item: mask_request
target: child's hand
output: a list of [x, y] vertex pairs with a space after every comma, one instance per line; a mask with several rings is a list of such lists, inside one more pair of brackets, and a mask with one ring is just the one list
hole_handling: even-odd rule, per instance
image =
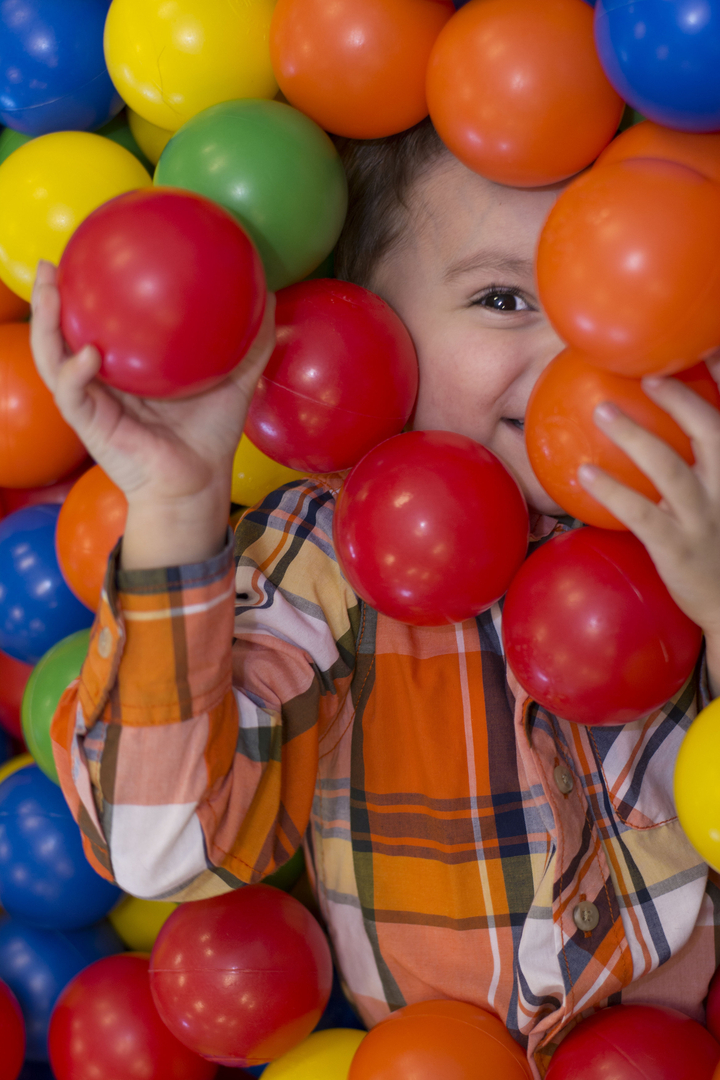
[[708, 660], [715, 693], [720, 693], [720, 413], [678, 380], [646, 378], [642, 384], [649, 397], [671, 415], [691, 440], [696, 463], [691, 468], [665, 443], [639, 426], [609, 402], [599, 406], [595, 413], [595, 424], [638, 465], [660, 492], [662, 499], [658, 506], [594, 466], [582, 466], [577, 473], [581, 484], [640, 539], [650, 554], [662, 578], [679, 607], [705, 631]]
[[[50, 263], [40, 262], [33, 292], [31, 342], [36, 364], [66, 421], [73, 427], [95, 460], [128, 497], [129, 513], [123, 552], [123, 564], [155, 566], [194, 561], [216, 551], [227, 523], [231, 465], [254, 389], [274, 347], [274, 296], [270, 296], [261, 330], [243, 361], [224, 381], [196, 397], [166, 400], [143, 399], [111, 389], [95, 378], [100, 366], [99, 352], [90, 345], [71, 357], [60, 331], [60, 298], [56, 283], [56, 270]], [[135, 533], [141, 550], [136, 552]], [[142, 529], [150, 531], [142, 540]]]

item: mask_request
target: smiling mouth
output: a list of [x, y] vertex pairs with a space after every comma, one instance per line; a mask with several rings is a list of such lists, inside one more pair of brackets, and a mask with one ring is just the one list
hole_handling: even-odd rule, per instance
[[503, 417], [503, 422], [514, 428], [520, 432], [520, 433], [524, 433], [524, 420], [517, 419], [513, 418]]

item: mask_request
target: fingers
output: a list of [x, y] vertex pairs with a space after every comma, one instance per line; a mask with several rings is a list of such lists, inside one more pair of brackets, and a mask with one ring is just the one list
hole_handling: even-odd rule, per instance
[[635, 490], [624, 485], [596, 466], [585, 464], [578, 469], [578, 479], [582, 487], [605, 507], [647, 546], [650, 541], [661, 539], [670, 535], [675, 527], [675, 522], [665, 511]]
[[55, 388], [55, 401], [63, 417], [76, 431], [83, 441], [87, 441], [86, 436], [93, 421], [95, 410], [95, 401], [87, 392], [88, 386], [95, 378], [101, 366], [101, 360], [98, 350], [91, 346], [86, 346], [76, 356], [66, 359], [60, 366], [57, 373]]
[[[671, 416], [691, 440], [697, 466], [707, 484], [716, 496], [720, 498], [720, 412], [713, 406], [677, 379], [644, 378], [643, 389], [648, 396]], [[720, 367], [713, 374], [720, 377]]]
[[276, 301], [275, 294], [269, 292], [262, 322], [259, 331], [244, 358], [231, 374], [230, 378], [251, 394], [275, 347], [275, 315]]
[[42, 260], [39, 264], [31, 298], [32, 315], [31, 326], [31, 346], [37, 369], [49, 389], [54, 393], [60, 368], [66, 356], [65, 345], [60, 328], [60, 299], [56, 284], [56, 268], [51, 264]]

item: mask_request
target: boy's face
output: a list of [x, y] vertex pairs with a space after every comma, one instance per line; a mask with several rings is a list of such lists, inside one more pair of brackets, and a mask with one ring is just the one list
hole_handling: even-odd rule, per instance
[[492, 449], [513, 472], [532, 508], [555, 515], [563, 511], [541, 488], [530, 467], [524, 443], [523, 423], [528, 399], [539, 374], [563, 346], [539, 305], [533, 267], [534, 253], [541, 228], [561, 188], [532, 190], [513, 189], [491, 183], [448, 156], [415, 185], [410, 194], [411, 218], [403, 240], [377, 267], [372, 286], [400, 315], [413, 337], [420, 364], [420, 387], [414, 423], [415, 429], [442, 429], [464, 434]]

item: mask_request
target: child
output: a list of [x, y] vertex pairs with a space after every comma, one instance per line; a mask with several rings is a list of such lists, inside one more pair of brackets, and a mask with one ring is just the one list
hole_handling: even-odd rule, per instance
[[[136, 896], [193, 900], [259, 880], [289, 858], [301, 842], [346, 987], [368, 1026], [403, 1004], [441, 996], [468, 1001], [497, 1013], [527, 1051], [535, 1076], [543, 1075], [559, 1035], [591, 1008], [629, 1000], [668, 1005], [702, 1021], [704, 997], [719, 958], [720, 880], [694, 852], [678, 824], [672, 800], [672, 764], [689, 723], [720, 685], [720, 415], [675, 380], [648, 381], [647, 392], [692, 436], [698, 465], [691, 471], [670, 449], [608, 405], [598, 410], [597, 424], [641, 466], [664, 496], [659, 508], [591, 468], [584, 470], [583, 483], [645, 543], [679, 605], [706, 632], [706, 652], [695, 678], [664, 708], [626, 727], [583, 728], [551, 715], [527, 698], [503, 660], [500, 605], [461, 625], [426, 629], [397, 624], [360, 602], [343, 578], [332, 551], [332, 515], [339, 477], [290, 484], [245, 514], [232, 546], [226, 532], [231, 463], [253, 387], [272, 349], [272, 307], [247, 358], [226, 382], [193, 400], [146, 402], [109, 391], [94, 380], [100, 359], [91, 347], [68, 359], [63, 352], [53, 268], [41, 265], [32, 305], [35, 358], [64, 415], [129, 499], [126, 534], [112, 558], [81, 681], [65, 694], [52, 728], [59, 775], [95, 866]], [[448, 153], [428, 122], [391, 139], [343, 145], [352, 205], [338, 253], [338, 274], [375, 290], [397, 310], [414, 338], [422, 374], [414, 426], [463, 432], [493, 449], [517, 477], [532, 509], [535, 541], [570, 527], [528, 468], [522, 429], [527, 399], [540, 372], [562, 346], [538, 305], [533, 276], [533, 248], [558, 189], [503, 189], [469, 171]]]

